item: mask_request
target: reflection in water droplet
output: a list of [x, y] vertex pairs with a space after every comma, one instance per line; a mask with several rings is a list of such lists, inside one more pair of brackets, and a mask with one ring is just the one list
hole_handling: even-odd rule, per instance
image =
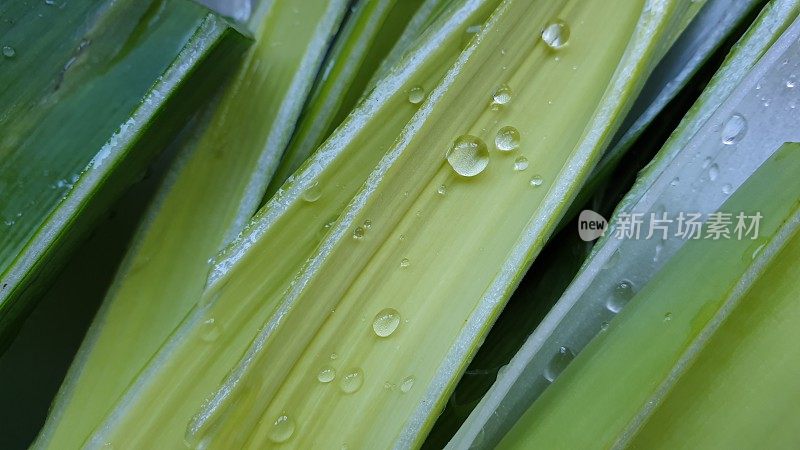
[[747, 131], [747, 123], [744, 117], [738, 113], [732, 115], [725, 123], [722, 128], [722, 143], [726, 145], [732, 145], [740, 141]]
[[612, 296], [607, 303], [607, 309], [614, 313], [618, 313], [634, 295], [634, 288], [632, 283], [628, 280], [622, 280], [614, 287], [614, 291]]
[[284, 413], [276, 418], [270, 431], [269, 437], [272, 442], [277, 443], [282, 443], [288, 441], [294, 433], [295, 429], [295, 425], [293, 420]]
[[416, 105], [421, 103], [425, 99], [426, 93], [422, 87], [417, 86], [410, 89], [408, 93], [408, 98], [409, 102]]
[[315, 182], [305, 190], [302, 196], [303, 200], [310, 203], [317, 201], [321, 195], [321, 189], [318, 182]]
[[409, 376], [402, 380], [400, 384], [400, 391], [403, 393], [408, 393], [413, 387], [415, 381], [415, 377], [413, 376]]
[[518, 130], [511, 126], [506, 126], [497, 131], [495, 141], [495, 145], [498, 150], [507, 152], [515, 150], [519, 147], [520, 141], [520, 134]]
[[570, 30], [568, 25], [564, 21], [558, 20], [547, 25], [542, 32], [541, 37], [545, 44], [552, 49], [557, 50], [565, 46], [568, 42], [570, 35]]
[[214, 318], [210, 318], [201, 323], [201, 337], [203, 341], [208, 342], [212, 342], [217, 340], [221, 334], [220, 329]]
[[523, 156], [519, 156], [515, 161], [513, 167], [514, 171], [523, 171], [527, 169], [529, 165], [529, 163], [528, 159]]
[[343, 377], [340, 385], [341, 389], [344, 393], [349, 394], [353, 393], [359, 390], [363, 383], [364, 379], [363, 371], [360, 369], [354, 369], [349, 372]]
[[487, 166], [489, 162], [489, 152], [484, 142], [476, 137], [468, 135], [462, 135], [456, 139], [453, 145], [447, 155], [447, 161], [456, 173], [465, 177], [471, 177], [480, 174]]
[[379, 312], [375, 317], [373, 321], [373, 329], [376, 335], [380, 337], [387, 337], [394, 333], [401, 321], [400, 313], [396, 310], [392, 308], [386, 308]]
[[494, 110], [497, 110], [501, 107], [507, 104], [511, 101], [512, 95], [512, 91], [510, 87], [506, 84], [501, 84], [495, 91], [492, 96], [491, 108]]
[[325, 366], [319, 371], [317, 378], [320, 382], [325, 383], [329, 383], [335, 379], [336, 373], [335, 369], [330, 366]]
[[567, 346], [561, 346], [556, 354], [552, 358], [544, 373], [544, 376], [548, 381], [553, 382], [574, 358], [573, 352]]
[[715, 181], [717, 178], [719, 174], [719, 168], [717, 164], [712, 164], [708, 169], [708, 177], [710, 181]]

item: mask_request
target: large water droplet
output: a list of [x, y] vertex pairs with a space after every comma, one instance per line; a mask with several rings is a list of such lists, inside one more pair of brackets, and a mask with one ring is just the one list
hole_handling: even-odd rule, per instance
[[408, 101], [413, 104], [419, 104], [424, 100], [426, 96], [426, 91], [421, 87], [417, 86], [412, 88], [408, 92]]
[[16, 56], [16, 52], [14, 48], [10, 46], [5, 46], [2, 48], [2, 52], [3, 56], [10, 59], [15, 57]]
[[497, 110], [501, 107], [507, 104], [511, 101], [512, 95], [512, 91], [510, 87], [506, 84], [501, 84], [495, 91], [492, 96], [492, 100], [491, 105], [492, 109]]
[[304, 201], [309, 202], [313, 202], [317, 201], [320, 197], [322, 192], [318, 182], [314, 182], [313, 184], [306, 189], [303, 193], [302, 197]]
[[319, 372], [317, 376], [318, 381], [322, 383], [329, 383], [335, 379], [336, 373], [335, 369], [330, 366], [324, 366]]
[[342, 378], [341, 385], [341, 389], [344, 393], [349, 394], [353, 393], [359, 390], [363, 383], [364, 379], [364, 375], [362, 369], [354, 369], [349, 372]]
[[471, 177], [480, 174], [487, 166], [489, 162], [489, 152], [484, 142], [478, 138], [470, 135], [462, 135], [456, 139], [453, 145], [447, 155], [447, 160], [455, 172], [464, 177]]
[[402, 380], [400, 384], [400, 391], [403, 393], [408, 393], [413, 387], [415, 381], [415, 377], [413, 376], [409, 376]]
[[738, 113], [732, 115], [724, 124], [722, 128], [722, 143], [726, 145], [732, 145], [740, 141], [744, 136], [747, 130], [747, 123], [744, 117]]
[[295, 425], [293, 420], [284, 413], [276, 418], [270, 431], [269, 438], [275, 443], [282, 443], [288, 441], [294, 433], [295, 429]]
[[527, 169], [529, 165], [529, 162], [527, 158], [523, 156], [521, 156], [517, 158], [516, 159], [513, 166], [514, 171], [523, 171]]
[[573, 352], [567, 347], [561, 346], [556, 354], [551, 359], [544, 373], [544, 376], [548, 381], [553, 382], [574, 358]]
[[607, 309], [617, 314], [628, 302], [634, 295], [634, 288], [632, 283], [628, 280], [622, 280], [614, 287], [614, 291], [612, 296], [607, 303]]
[[518, 149], [520, 142], [520, 134], [518, 130], [511, 126], [506, 126], [497, 131], [495, 142], [496, 148], [501, 151], [508, 152]]
[[372, 327], [376, 335], [380, 337], [387, 337], [394, 333], [400, 324], [401, 318], [400, 313], [396, 310], [392, 308], [387, 308], [382, 310], [375, 316]]
[[564, 22], [560, 20], [556, 20], [556, 21], [549, 23], [542, 32], [541, 36], [546, 45], [552, 49], [557, 50], [565, 46], [568, 42], [570, 35], [570, 30], [568, 25]]

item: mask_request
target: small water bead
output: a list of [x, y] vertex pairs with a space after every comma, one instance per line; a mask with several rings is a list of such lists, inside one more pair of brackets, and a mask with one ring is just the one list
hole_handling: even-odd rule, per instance
[[353, 369], [345, 375], [342, 379], [340, 387], [343, 392], [347, 394], [352, 394], [359, 390], [362, 385], [363, 385], [364, 377], [363, 371], [360, 369]]
[[664, 315], [663, 320], [665, 322], [670, 322], [672, 319], [672, 314], [669, 312], [668, 312]]
[[447, 161], [455, 172], [460, 175], [466, 177], [471, 177], [480, 174], [487, 166], [489, 162], [489, 153], [487, 147], [483, 141], [476, 137], [469, 135], [462, 135], [456, 139], [453, 145], [447, 155]]
[[733, 191], [732, 186], [731, 184], [727, 184], [727, 183], [722, 186], [722, 193], [726, 195], [729, 195]]
[[356, 227], [354, 231], [353, 232], [353, 238], [357, 240], [360, 240], [364, 238], [365, 232], [364, 228], [360, 227]]
[[786, 82], [786, 87], [790, 89], [796, 87], [796, 77], [793, 75], [789, 77], [789, 78]]
[[315, 182], [305, 190], [302, 195], [303, 200], [307, 202], [312, 203], [318, 200], [321, 196], [322, 192], [318, 182]]
[[[396, 310], [392, 308], [387, 308], [380, 311], [374, 318], [372, 327], [376, 335], [380, 337], [387, 337], [393, 334], [399, 326], [401, 319], [400, 313]], [[401, 266], [402, 268], [402, 261]]]
[[219, 326], [214, 318], [210, 318], [201, 323], [201, 337], [203, 341], [208, 342], [212, 342], [216, 341], [219, 337], [221, 333]]
[[404, 378], [400, 384], [400, 391], [403, 393], [408, 393], [413, 387], [415, 381], [415, 377], [413, 376], [409, 376], [405, 378]]
[[704, 159], [702, 166], [703, 169], [707, 169], [710, 165], [712, 162], [712, 158], [710, 157], [708, 157]]
[[600, 331], [602, 332], [606, 332], [607, 331], [609, 327], [609, 323], [607, 322], [602, 322], [600, 327]]
[[574, 358], [574, 354], [567, 346], [561, 346], [556, 354], [554, 355], [544, 373], [544, 376], [548, 381], [553, 382]]
[[426, 91], [421, 87], [417, 86], [412, 88], [408, 92], [408, 101], [415, 105], [419, 104], [423, 102], [426, 96]]
[[275, 443], [282, 443], [288, 441], [293, 436], [295, 429], [295, 425], [293, 420], [285, 414], [282, 414], [276, 418], [270, 431], [269, 436], [270, 440]]
[[542, 31], [541, 37], [547, 46], [554, 50], [562, 49], [568, 42], [570, 37], [570, 30], [568, 25], [564, 21], [556, 20], [556, 21], [549, 23]]
[[523, 171], [527, 169], [529, 165], [529, 162], [527, 158], [523, 156], [519, 156], [514, 162], [514, 163], [513, 167], [514, 171]]
[[710, 181], [715, 181], [717, 178], [719, 174], [719, 168], [717, 164], [712, 164], [708, 169], [708, 176]]
[[372, 224], [371, 220], [367, 219], [369, 220], [365, 220], [363, 224], [364, 229], [368, 229], [371, 228]]
[[447, 187], [443, 184], [437, 188], [437, 194], [440, 196], [445, 196], [447, 192]]
[[16, 52], [14, 48], [10, 46], [5, 46], [2, 48], [2, 52], [3, 56], [10, 59], [15, 57], [16, 56]]
[[403, 258], [400, 263], [400, 267], [402, 268], [406, 268], [410, 266], [410, 260], [407, 258]]
[[506, 152], [517, 150], [520, 144], [520, 134], [518, 130], [511, 126], [506, 126], [497, 131], [495, 139], [495, 145], [498, 150]]
[[738, 113], [732, 115], [725, 123], [722, 128], [722, 143], [726, 145], [732, 145], [740, 141], [747, 131], [747, 123], [744, 117]]
[[540, 175], [536, 175], [531, 178], [529, 183], [531, 187], [535, 188], [541, 186], [543, 183], [543, 179]]
[[670, 183], [670, 186], [675, 187], [679, 185], [680, 183], [680, 179], [679, 177], [675, 177]]
[[618, 313], [634, 295], [634, 288], [632, 282], [628, 280], [621, 280], [614, 288], [613, 297], [607, 302], [607, 309], [614, 313]]
[[318, 381], [322, 383], [328, 383], [332, 382], [335, 378], [336, 372], [334, 368], [330, 366], [324, 366], [320, 371], [317, 376]]
[[495, 91], [492, 96], [492, 101], [491, 105], [492, 109], [497, 110], [501, 107], [507, 104], [511, 101], [512, 97], [512, 91], [510, 87], [506, 84], [501, 84]]
[[336, 353], [331, 353], [330, 358], [329, 356], [330, 360], [336, 360], [338, 358], [338, 354]]

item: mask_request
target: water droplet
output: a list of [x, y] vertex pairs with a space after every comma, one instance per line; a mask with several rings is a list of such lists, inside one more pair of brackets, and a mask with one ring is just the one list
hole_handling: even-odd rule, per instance
[[302, 199], [307, 202], [312, 203], [318, 200], [321, 196], [322, 192], [318, 182], [315, 182], [305, 190], [302, 195]]
[[336, 373], [335, 369], [330, 366], [324, 366], [320, 371], [317, 376], [318, 381], [322, 383], [329, 383], [335, 379]]
[[398, 311], [392, 308], [387, 308], [380, 311], [375, 317], [373, 323], [373, 329], [376, 335], [380, 337], [387, 337], [394, 333], [401, 321], [401, 317]]
[[544, 376], [548, 381], [553, 382], [573, 359], [574, 355], [568, 347], [561, 346], [556, 354], [552, 358], [544, 373]]
[[529, 162], [527, 158], [523, 156], [519, 156], [515, 161], [513, 167], [514, 171], [523, 171], [527, 169], [529, 164]]
[[670, 186], [675, 187], [679, 185], [680, 183], [680, 179], [679, 177], [675, 177], [670, 183]]
[[568, 42], [570, 35], [570, 30], [568, 25], [564, 22], [560, 20], [557, 20], [547, 25], [542, 32], [541, 37], [545, 44], [552, 49], [557, 50], [565, 46]]
[[2, 48], [2, 52], [3, 56], [10, 59], [15, 57], [16, 56], [16, 52], [14, 48], [10, 46], [5, 46]]
[[613, 297], [607, 302], [607, 309], [614, 313], [618, 313], [634, 295], [634, 288], [632, 283], [628, 280], [621, 280], [614, 288]]
[[533, 187], [538, 187], [542, 185], [543, 183], [543, 178], [538, 175], [534, 175], [530, 180], [529, 184]]
[[441, 196], [445, 196], [447, 192], [447, 187], [443, 184], [437, 188], [437, 194]]
[[409, 376], [402, 380], [400, 384], [400, 391], [403, 393], [408, 393], [413, 387], [415, 381], [415, 377], [413, 376]]
[[609, 323], [607, 322], [602, 322], [600, 327], [600, 331], [603, 332], [607, 331], [609, 327]]
[[508, 152], [518, 149], [520, 142], [520, 134], [518, 130], [511, 126], [505, 126], [498, 131], [496, 135], [495, 142], [496, 148], [501, 151]]
[[400, 267], [403, 268], [405, 268], [409, 267], [410, 264], [410, 260], [407, 258], [403, 258], [400, 263]]
[[354, 231], [353, 232], [353, 238], [357, 240], [360, 240], [364, 238], [365, 232], [364, 228], [360, 227], [356, 227]]
[[213, 342], [217, 340], [221, 334], [220, 329], [214, 318], [210, 318], [201, 323], [201, 337], [203, 341], [208, 342]]
[[668, 312], [664, 315], [663, 320], [664, 322], [668, 322], [672, 320], [672, 314], [669, 312]]
[[336, 360], [338, 357], [337, 353], [331, 353], [330, 358], [332, 360]]
[[732, 190], [732, 185], [730, 184], [724, 184], [722, 187], [722, 193], [726, 195], [727, 195], [731, 194]]
[[417, 86], [412, 88], [408, 91], [408, 101], [411, 103], [416, 105], [421, 103], [425, 99], [426, 95], [425, 90], [421, 87]]
[[512, 95], [512, 91], [510, 87], [506, 84], [501, 84], [495, 91], [492, 96], [492, 101], [491, 105], [492, 109], [497, 110], [501, 107], [507, 104], [511, 101]]
[[349, 372], [342, 378], [341, 385], [341, 389], [344, 393], [349, 394], [353, 393], [359, 390], [363, 383], [364, 379], [364, 375], [362, 369], [354, 369]]
[[470, 135], [464, 135], [457, 138], [447, 155], [447, 160], [455, 172], [464, 177], [471, 177], [480, 174], [487, 166], [489, 162], [489, 152], [484, 142], [478, 138]]
[[702, 166], [703, 169], [705, 169], [709, 167], [712, 161], [712, 157], [708, 157], [704, 159]]
[[791, 75], [787, 80], [786, 83], [786, 87], [790, 89], [796, 87], [796, 77], [795, 75]]
[[293, 420], [284, 413], [276, 418], [270, 431], [269, 437], [272, 442], [277, 443], [282, 443], [288, 441], [294, 433], [295, 429], [295, 425]]
[[722, 128], [722, 143], [726, 145], [732, 145], [740, 141], [747, 131], [747, 123], [744, 117], [738, 113], [732, 115], [725, 123]]
[[372, 224], [371, 220], [368, 219], [364, 221], [363, 225], [364, 229], [370, 229], [372, 225]]
[[717, 164], [712, 164], [708, 169], [708, 176], [710, 181], [715, 181], [719, 174], [719, 168]]

